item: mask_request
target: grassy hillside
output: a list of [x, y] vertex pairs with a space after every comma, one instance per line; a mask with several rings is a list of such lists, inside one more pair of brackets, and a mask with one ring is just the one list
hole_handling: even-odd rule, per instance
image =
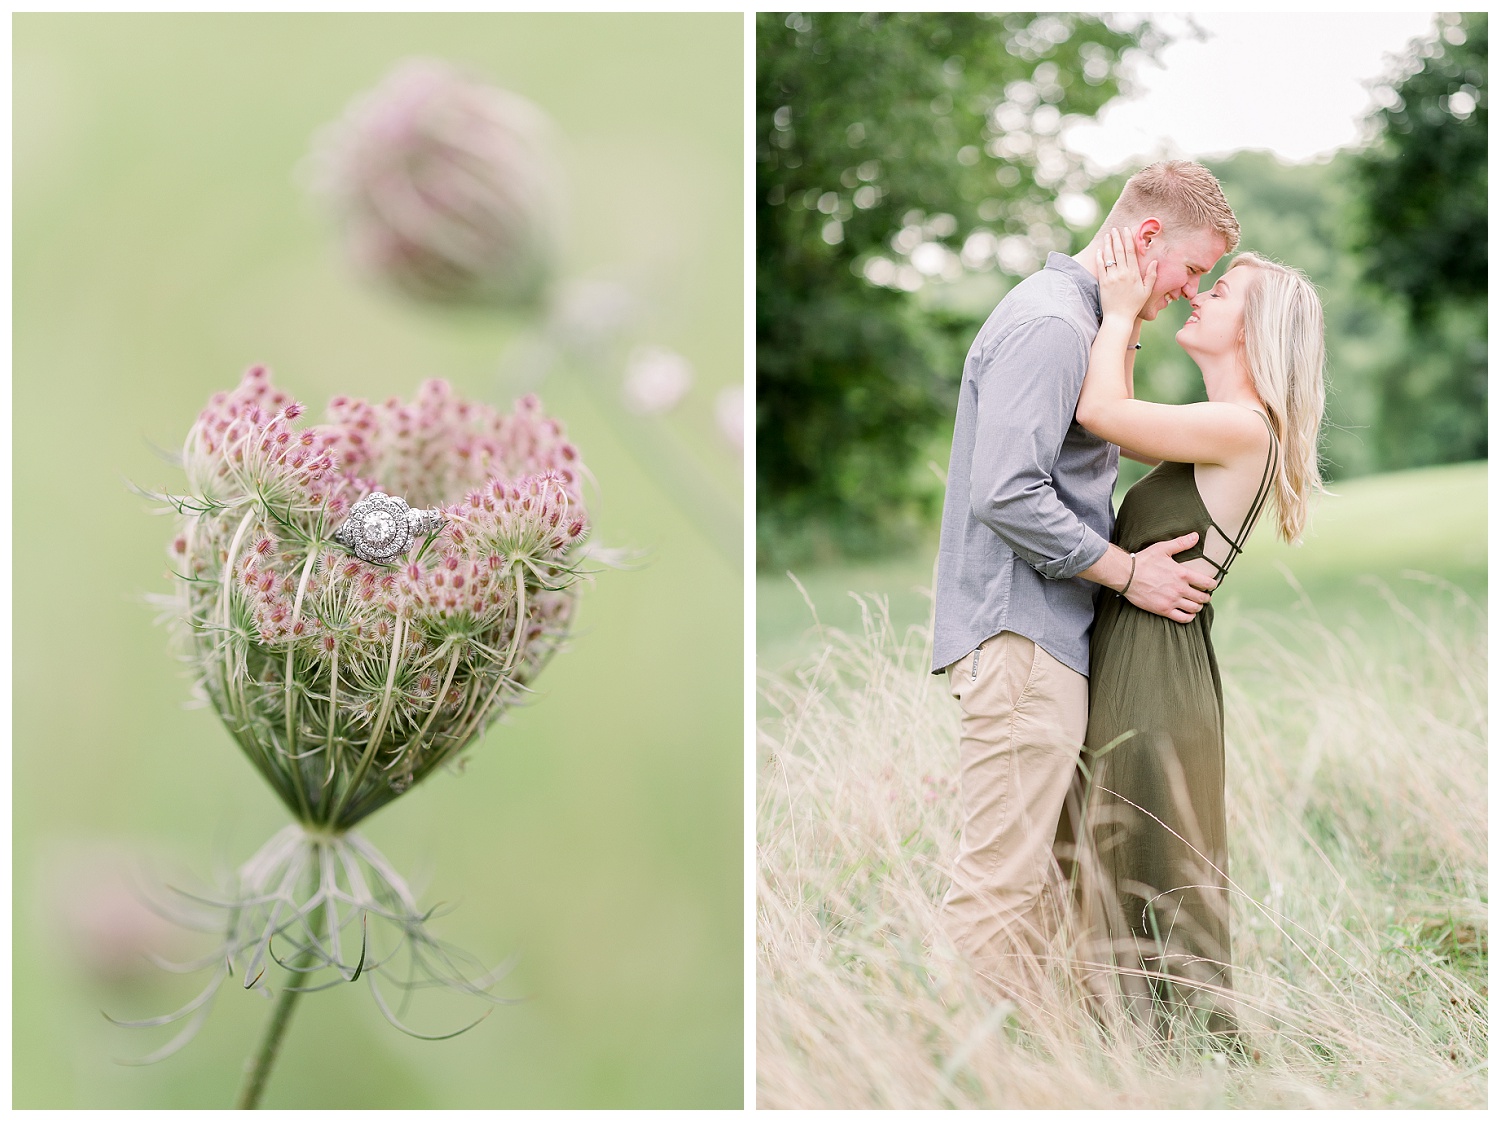
[[[1324, 504], [1307, 547], [1295, 552], [1256, 541], [1221, 593], [1216, 634], [1224, 672], [1232, 951], [1246, 1057], [1217, 1056], [1189, 1031], [1158, 1041], [1088, 999], [1079, 954], [1066, 940], [1051, 948], [1041, 1002], [1025, 1012], [984, 987], [942, 941], [939, 908], [958, 840], [957, 710], [940, 680], [929, 676], [922, 596], [928, 558], [863, 570], [807, 574], [826, 628], [810, 636], [796, 617], [800, 594], [762, 579], [757, 872], [757, 1101], [763, 1108], [1271, 1108], [1484, 1107], [1487, 1101], [1487, 643], [1484, 464], [1361, 479]], [[890, 615], [839, 597], [852, 578], [871, 591], [893, 590]]]
[[[1303, 546], [1293, 548], [1279, 542], [1268, 524], [1262, 523], [1215, 599], [1219, 640], [1232, 645], [1239, 615], [1246, 610], [1307, 613], [1310, 606], [1324, 622], [1335, 625], [1354, 620], [1373, 622], [1386, 617], [1372, 580], [1401, 588], [1403, 598], [1426, 598], [1432, 587], [1408, 575], [1420, 573], [1454, 584], [1481, 602], [1487, 594], [1487, 462], [1478, 462], [1371, 476], [1339, 484], [1317, 505]], [[936, 540], [922, 553], [875, 564], [795, 571], [824, 625], [857, 631], [861, 609], [849, 593], [886, 597], [896, 630], [927, 621]], [[801, 592], [784, 572], [763, 573], [757, 579], [757, 660], [764, 670], [784, 667], [816, 648], [812, 616]]]

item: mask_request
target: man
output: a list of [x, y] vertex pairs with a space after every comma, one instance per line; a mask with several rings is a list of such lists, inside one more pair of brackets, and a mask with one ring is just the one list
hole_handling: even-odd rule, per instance
[[1197, 541], [1194, 533], [1129, 555], [1109, 542], [1119, 449], [1080, 428], [1073, 417], [1101, 314], [1096, 258], [1111, 227], [1132, 228], [1140, 269], [1157, 262], [1156, 286], [1140, 317], [1152, 320], [1171, 301], [1195, 296], [1200, 279], [1238, 242], [1239, 227], [1214, 175], [1197, 163], [1169, 160], [1133, 175], [1088, 247], [1074, 257], [1051, 253], [1043, 269], [1015, 286], [984, 323], [965, 361], [945, 498], [937, 576], [933, 673], [945, 670], [963, 715], [960, 748], [963, 831], [954, 879], [943, 905], [943, 923], [958, 950], [1002, 987], [1017, 996], [1027, 988], [1024, 976], [1055, 933], [1062, 901], [1053, 841], [1087, 728], [1089, 641], [1096, 592], [1119, 593], [1141, 608], [1186, 623], [1201, 609], [1215, 583], [1171, 559]]

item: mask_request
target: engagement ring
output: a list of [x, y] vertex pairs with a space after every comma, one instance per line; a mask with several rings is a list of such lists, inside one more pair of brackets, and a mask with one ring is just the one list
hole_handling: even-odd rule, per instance
[[384, 564], [407, 552], [416, 536], [432, 534], [441, 530], [446, 521], [438, 510], [411, 509], [405, 500], [376, 491], [355, 504], [348, 518], [332, 537], [360, 558], [371, 563]]
[[1116, 261], [1106, 261], [1103, 266], [1107, 269], [1116, 266]]

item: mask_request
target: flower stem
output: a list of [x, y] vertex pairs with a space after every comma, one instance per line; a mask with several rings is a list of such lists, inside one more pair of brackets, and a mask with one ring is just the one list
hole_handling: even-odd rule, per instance
[[301, 983], [306, 968], [316, 961], [318, 943], [327, 919], [327, 904], [317, 907], [309, 920], [309, 943], [298, 956], [283, 988], [259, 1047], [247, 1062], [245, 1080], [236, 1103], [236, 1109], [257, 1109], [272, 1067], [278, 1056], [293, 1010], [302, 994]]
[[[248, 1063], [246, 1079], [236, 1103], [237, 1109], [257, 1109], [271, 1069], [275, 1062], [293, 1009], [302, 991], [288, 984], [283, 989], [259, 1048]], [[311, 961], [311, 952], [305, 952], [297, 964], [303, 966]]]

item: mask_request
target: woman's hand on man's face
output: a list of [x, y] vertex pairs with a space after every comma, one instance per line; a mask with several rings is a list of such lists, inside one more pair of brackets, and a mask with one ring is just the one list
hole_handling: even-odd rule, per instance
[[1139, 266], [1131, 230], [1111, 228], [1107, 235], [1104, 248], [1097, 256], [1097, 272], [1100, 285], [1102, 310], [1105, 317], [1135, 320], [1154, 291], [1157, 268], [1156, 261], [1148, 262], [1144, 274]]

